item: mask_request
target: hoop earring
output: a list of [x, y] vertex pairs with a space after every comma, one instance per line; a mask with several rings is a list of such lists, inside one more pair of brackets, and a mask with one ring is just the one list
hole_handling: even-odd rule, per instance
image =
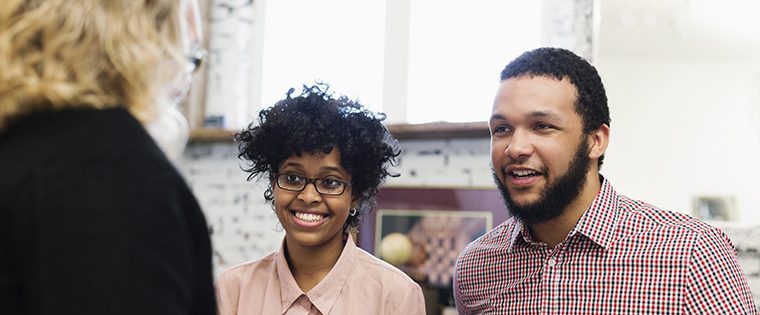
[[354, 207], [356, 208], [351, 209], [349, 213], [350, 216], [356, 216], [358, 213], [357, 207]]

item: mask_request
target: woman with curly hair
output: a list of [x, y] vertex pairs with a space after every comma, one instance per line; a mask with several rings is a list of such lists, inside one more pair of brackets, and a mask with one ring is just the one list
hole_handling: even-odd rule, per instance
[[232, 267], [223, 273], [216, 282], [218, 308], [221, 315], [286, 314], [425, 314], [424, 301], [420, 286], [399, 270], [356, 247], [347, 231], [356, 227], [364, 214], [370, 210], [379, 186], [390, 173], [388, 168], [399, 154], [396, 143], [382, 123], [385, 115], [375, 115], [345, 96], [333, 97], [325, 85], [304, 87], [302, 95], [291, 97], [295, 89], [290, 89], [286, 98], [259, 113], [259, 125], [252, 124], [234, 137], [239, 143], [240, 157], [248, 161], [249, 180], [258, 177], [267, 179], [270, 185], [263, 195], [272, 205], [285, 234], [280, 250], [261, 259]]
[[187, 122], [176, 105], [189, 87], [192, 73], [203, 51], [196, 49], [202, 39], [198, 0], [3, 0], [0, 15], [0, 206], [0, 314], [216, 314], [210, 241], [203, 213], [189, 188], [167, 157], [183, 150], [187, 137]]

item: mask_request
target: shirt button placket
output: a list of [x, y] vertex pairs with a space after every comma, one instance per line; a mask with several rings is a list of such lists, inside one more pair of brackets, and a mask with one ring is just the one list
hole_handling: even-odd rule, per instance
[[550, 282], [552, 278], [551, 269], [548, 265], [547, 260], [548, 258], [544, 258], [541, 275], [540, 305], [540, 309], [539, 313], [542, 315], [546, 315], [551, 314], [552, 305], [551, 296], [551, 290], [552, 290]]
[[308, 315], [309, 314], [311, 314], [311, 308], [312, 310], [311, 303], [307, 296], [303, 295], [300, 299], [300, 303], [303, 308], [309, 311]]
[[544, 286], [547, 290], [544, 294], [546, 301], [545, 308], [543, 314], [553, 314], [559, 312], [558, 297], [559, 289], [558, 285], [558, 280], [556, 274], [557, 259], [551, 255], [545, 263], [544, 272], [544, 280], [545, 286]]

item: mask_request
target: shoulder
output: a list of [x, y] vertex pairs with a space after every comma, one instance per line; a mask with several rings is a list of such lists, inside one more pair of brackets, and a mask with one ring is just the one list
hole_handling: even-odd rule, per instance
[[[23, 266], [25, 273], [37, 273], [41, 270], [64, 270], [62, 279], [77, 278], [72, 283], [94, 298], [113, 295], [132, 287], [130, 294], [147, 301], [164, 298], [167, 306], [170, 299], [158, 292], [183, 292], [171, 296], [192, 301], [191, 293], [213, 298], [211, 264], [211, 247], [207, 228], [201, 210], [183, 179], [155, 145], [139, 123], [124, 109], [106, 110], [74, 110], [31, 115], [15, 123], [0, 137], [0, 164], [10, 161], [18, 162], [10, 173], [5, 173], [5, 166], [0, 166], [0, 173], [9, 176], [0, 181], [0, 203], [6, 205], [0, 212], [9, 213], [10, 220], [1, 220], [16, 236], [35, 235], [10, 239], [26, 249], [18, 259], [42, 262]], [[91, 283], [125, 283], [125, 287], [101, 288]], [[90, 260], [94, 258], [99, 262], [91, 267], [71, 262]], [[7, 184], [14, 185], [13, 190], [4, 190]]]
[[[458, 307], [473, 303], [478, 304], [484, 301], [484, 296], [495, 292], [494, 282], [515, 272], [507, 268], [513, 266], [508, 262], [512, 257], [512, 248], [517, 237], [519, 237], [522, 226], [516, 218], [510, 218], [498, 226], [466, 246], [459, 256], [454, 269], [453, 282], [454, 296]], [[483, 293], [487, 291], [491, 293]]]
[[227, 269], [220, 275], [216, 281], [216, 286], [225, 285], [244, 285], [256, 276], [256, 277], [267, 276], [275, 272], [276, 264], [275, 259], [278, 253], [279, 252], [274, 252], [260, 259], [238, 264]]
[[357, 293], [364, 306], [360, 308], [362, 313], [393, 314], [424, 314], [424, 297], [420, 285], [399, 269], [373, 256], [360, 248], [357, 248], [357, 254], [345, 284], [344, 291]]
[[690, 215], [669, 210], [664, 210], [645, 202], [627, 197], [628, 196], [618, 195], [618, 206], [623, 219], [621, 226], [625, 226], [643, 231], [668, 231], [674, 233], [694, 235], [713, 234], [723, 234], [720, 230]]
[[[61, 125], [62, 133], [58, 136], [42, 141], [43, 145], [33, 148], [35, 155], [39, 156], [40, 179], [47, 184], [53, 197], [59, 196], [65, 200], [78, 196], [110, 203], [114, 206], [134, 208], [135, 211], [142, 212], [138, 207], [152, 207], [151, 212], [142, 214], [155, 214], [155, 208], [163, 208], [174, 207], [178, 211], [182, 209], [196, 209], [191, 192], [174, 166], [161, 151], [139, 122], [124, 109], [117, 108], [105, 110], [85, 110], [56, 113], [47, 119], [52, 122], [51, 126]], [[63, 192], [70, 191], [70, 195], [57, 194]], [[42, 140], [42, 134], [36, 137]]]
[[690, 253], [691, 257], [702, 248], [712, 248], [723, 255], [736, 256], [730, 239], [723, 231], [699, 219], [686, 214], [658, 208], [650, 204], [623, 196], [619, 196], [619, 211], [620, 219], [617, 226], [619, 244], [638, 244], [642, 246], [649, 246], [653, 244], [658, 244]]
[[117, 108], [104, 110], [71, 110], [30, 115], [6, 130], [0, 143], [0, 153], [7, 149], [9, 154], [1, 154], [3, 162], [18, 162], [13, 174], [20, 178], [34, 172], [53, 175], [58, 183], [68, 179], [72, 180], [97, 178], [109, 182], [127, 181], [135, 179], [150, 177], [152, 181], [147, 181], [141, 184], [149, 185], [159, 178], [171, 178], [176, 181], [178, 175], [171, 164], [165, 157], [139, 122], [124, 109]]
[[[95, 158], [106, 154], [113, 150], [103, 150], [104, 143], [116, 148], [130, 143], [121, 144], [102, 140], [102, 134], [116, 133], [123, 132], [118, 123], [113, 123], [112, 115], [120, 116], [120, 120], [129, 120], [130, 116], [125, 110], [121, 112], [93, 110], [70, 110], [68, 111], [52, 112], [31, 114], [22, 118], [0, 134], [0, 168], [3, 168], [3, 177], [11, 181], [32, 176], [54, 172], [80, 173], [81, 170], [107, 163], [116, 164], [112, 161], [100, 158]], [[97, 128], [104, 120], [112, 128]], [[128, 115], [123, 117], [119, 114]]]
[[229, 268], [223, 272], [216, 280], [214, 284], [218, 295], [223, 295], [227, 297], [231, 297], [235, 300], [239, 299], [241, 292], [246, 291], [259, 291], [266, 287], [271, 277], [277, 275], [275, 258], [278, 253], [277, 251], [260, 259], [239, 264]]
[[[276, 267], [276, 259], [278, 252], [275, 252], [260, 259], [239, 264], [229, 268], [222, 273], [216, 280], [214, 284], [217, 302], [219, 309], [219, 314], [237, 314], [238, 308], [242, 305], [256, 305], [256, 307], [264, 307], [264, 301], [267, 297], [268, 289], [271, 278], [277, 276]], [[256, 314], [256, 310], [249, 310], [246, 314]], [[275, 293], [279, 295], [279, 291]]]
[[[205, 234], [202, 242], [206, 242], [208, 235], [202, 213], [192, 193], [182, 177], [155, 144], [140, 123], [125, 110], [119, 108], [104, 110], [72, 110], [31, 115], [15, 124], [3, 134], [0, 144], [0, 162], [18, 162], [4, 181], [0, 181], [0, 188], [17, 183], [9, 190], [0, 189], [0, 202], [5, 204], [8, 199], [15, 205], [10, 210], [24, 216], [33, 216], [39, 222], [70, 221], [83, 225], [86, 230], [79, 230], [73, 225], [57, 224], [53, 228], [63, 235], [88, 231], [102, 235], [107, 234], [97, 231], [112, 231], [106, 235], [127, 240], [127, 234], [142, 239], [154, 235], [173, 236], [166, 243], [188, 241], [181, 238], [188, 233], [187, 224], [192, 226], [191, 233]], [[157, 246], [162, 243], [151, 242], [147, 245]], [[88, 224], [97, 221], [99, 226]], [[92, 239], [87, 242], [105, 241]], [[9, 149], [8, 156], [2, 153]], [[42, 204], [36, 200], [46, 200]]]
[[467, 261], [471, 259], [479, 259], [486, 255], [490, 255], [499, 252], [503, 252], [511, 248], [512, 244], [519, 233], [521, 226], [515, 218], [509, 218], [503, 223], [489, 231], [485, 234], [472, 242], [465, 247], [459, 257], [459, 261]]
[[519, 230], [522, 225], [515, 218], [511, 218], [506, 221], [479, 238], [467, 245], [460, 254], [456, 262], [454, 270], [454, 282], [461, 286], [466, 282], [477, 281], [493, 273], [496, 267], [502, 265], [512, 252], [512, 248], [516, 237], [519, 237]]
[[354, 267], [357, 272], [366, 273], [366, 276], [380, 282], [384, 285], [392, 285], [398, 288], [401, 287], [405, 288], [412, 284], [416, 284], [408, 275], [394, 266], [368, 253], [361, 248], [357, 248], [357, 254]]

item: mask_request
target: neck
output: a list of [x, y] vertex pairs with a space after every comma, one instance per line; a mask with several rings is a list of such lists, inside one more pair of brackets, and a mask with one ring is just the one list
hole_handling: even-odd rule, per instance
[[600, 177], [597, 170], [593, 170], [587, 174], [587, 178], [585, 187], [572, 203], [567, 207], [559, 217], [550, 221], [529, 226], [530, 233], [534, 240], [546, 243], [553, 249], [564, 240], [577, 223], [596, 197], [601, 187]]
[[333, 241], [317, 247], [313, 247], [301, 246], [292, 242], [286, 237], [285, 246], [286, 259], [291, 272], [300, 289], [304, 292], [308, 292], [318, 284], [330, 272], [342, 253], [345, 242], [342, 241], [342, 235], [337, 242]]

